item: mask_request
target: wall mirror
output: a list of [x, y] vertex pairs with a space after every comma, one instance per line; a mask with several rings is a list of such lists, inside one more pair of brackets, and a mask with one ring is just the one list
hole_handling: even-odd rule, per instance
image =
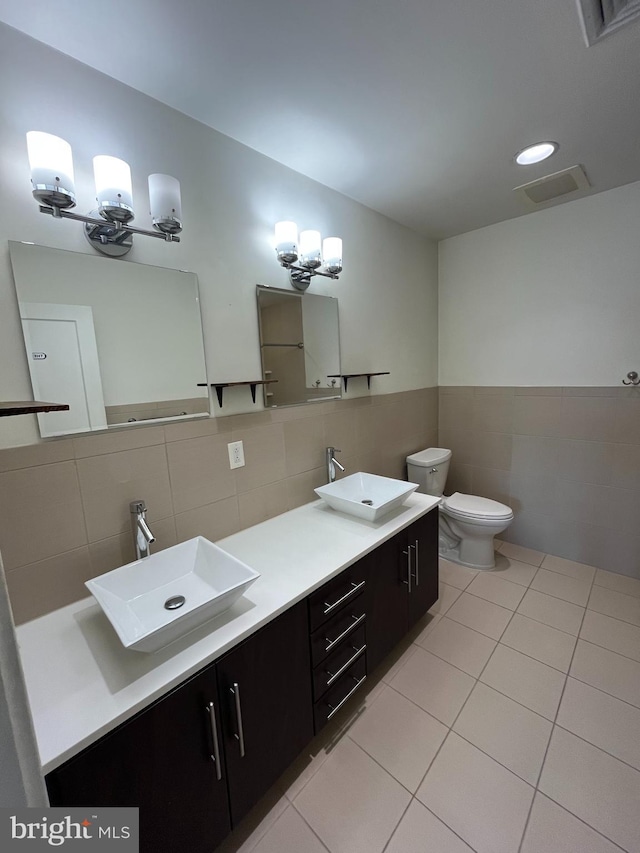
[[69, 404], [69, 411], [38, 414], [41, 436], [46, 437], [104, 429], [128, 423], [210, 414], [208, 389], [197, 384], [207, 383], [197, 278], [195, 274], [24, 243], [10, 242], [9, 247], [31, 380], [35, 399]]
[[338, 298], [289, 291], [257, 285], [257, 297], [263, 378], [273, 383], [264, 385], [265, 407], [295, 405], [342, 397], [340, 379], [335, 377], [340, 373], [340, 359], [338, 305]]

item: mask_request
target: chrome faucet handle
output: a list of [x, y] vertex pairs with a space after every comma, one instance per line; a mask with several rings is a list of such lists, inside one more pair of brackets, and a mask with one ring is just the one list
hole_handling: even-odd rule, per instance
[[130, 503], [130, 513], [138, 515], [146, 512], [147, 510], [146, 504], [144, 500], [135, 500]]

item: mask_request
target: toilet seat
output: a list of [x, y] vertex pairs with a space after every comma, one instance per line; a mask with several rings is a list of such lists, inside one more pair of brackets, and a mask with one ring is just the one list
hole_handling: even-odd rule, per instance
[[483, 521], [493, 520], [497, 521], [506, 520], [513, 518], [513, 512], [511, 508], [496, 501], [478, 496], [465, 494], [457, 492], [450, 496], [442, 499], [441, 506], [445, 512], [455, 518]]

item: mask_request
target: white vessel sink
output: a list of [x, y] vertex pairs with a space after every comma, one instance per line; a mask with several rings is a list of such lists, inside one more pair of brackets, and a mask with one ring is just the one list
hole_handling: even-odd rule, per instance
[[240, 561], [203, 537], [197, 537], [121, 567], [86, 582], [87, 587], [96, 599], [111, 622], [125, 648], [143, 652], [154, 652], [183, 636], [229, 608], [260, 575]]
[[329, 504], [334, 509], [370, 521], [376, 521], [403, 503], [406, 498], [418, 488], [418, 484], [371, 474], [360, 472], [340, 479], [332, 483], [315, 489], [316, 494]]

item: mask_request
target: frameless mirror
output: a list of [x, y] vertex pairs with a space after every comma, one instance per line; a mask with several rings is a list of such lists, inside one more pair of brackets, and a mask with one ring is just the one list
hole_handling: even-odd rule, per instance
[[264, 384], [265, 406], [270, 407], [309, 403], [341, 397], [338, 307], [337, 298], [305, 293], [299, 293], [258, 285], [257, 296], [263, 378], [268, 384]]
[[38, 414], [41, 436], [45, 437], [97, 430], [127, 423], [210, 414], [197, 279], [196, 274], [11, 241], [9, 246], [29, 368], [35, 399], [69, 404], [69, 411]]

